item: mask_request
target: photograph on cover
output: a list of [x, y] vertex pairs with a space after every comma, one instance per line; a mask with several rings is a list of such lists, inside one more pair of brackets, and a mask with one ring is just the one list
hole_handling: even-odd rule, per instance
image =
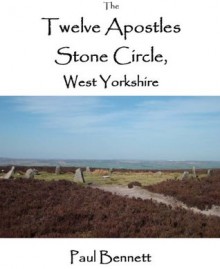
[[162, 97], [136, 96], [89, 96], [85, 97], [1, 96], [0, 101], [0, 216], [0, 238], [7, 238], [136, 238], [220, 238], [220, 231], [220, 97], [186, 97], [166, 96]]

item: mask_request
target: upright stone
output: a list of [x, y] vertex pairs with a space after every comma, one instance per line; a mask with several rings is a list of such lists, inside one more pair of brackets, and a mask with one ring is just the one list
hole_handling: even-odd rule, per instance
[[34, 179], [34, 177], [36, 173], [37, 172], [33, 169], [29, 168], [26, 172], [24, 176], [25, 179]]
[[38, 170], [37, 169], [33, 169], [34, 173], [34, 175], [39, 175], [40, 174]]
[[191, 178], [190, 177], [189, 172], [188, 171], [184, 171], [182, 175], [180, 176], [180, 180], [183, 180]]
[[157, 176], [161, 177], [162, 176], [162, 172], [160, 171], [159, 171], [155, 173]]
[[58, 164], [55, 169], [55, 174], [58, 175], [61, 173], [61, 168]]
[[91, 173], [90, 167], [87, 166], [86, 169], [86, 173]]
[[109, 170], [109, 174], [112, 174], [113, 172], [113, 168], [110, 168]]
[[213, 174], [213, 172], [210, 168], [207, 172], [207, 176], [212, 176]]
[[83, 173], [79, 167], [77, 170], [76, 168], [74, 179], [76, 182], [86, 183], [85, 182], [84, 178]]
[[5, 179], [11, 179], [13, 177], [15, 168], [13, 165], [12, 167], [9, 172], [8, 171], [5, 175], [4, 174], [2, 178]]
[[193, 166], [192, 170], [192, 174], [193, 178], [196, 178], [197, 177], [196, 172], [195, 166]]

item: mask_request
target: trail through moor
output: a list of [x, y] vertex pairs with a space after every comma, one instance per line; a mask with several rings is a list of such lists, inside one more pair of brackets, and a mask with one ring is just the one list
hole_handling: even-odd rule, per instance
[[217, 206], [213, 205], [210, 209], [206, 210], [201, 210], [195, 207], [188, 207], [187, 205], [171, 196], [166, 196], [162, 194], [154, 193], [140, 187], [134, 186], [133, 188], [129, 188], [126, 186], [118, 186], [113, 185], [109, 186], [93, 186], [93, 188], [97, 188], [111, 193], [117, 195], [130, 198], [140, 198], [144, 200], [151, 200], [156, 203], [161, 203], [171, 207], [172, 209], [181, 208], [192, 211], [193, 213], [202, 214], [208, 216], [215, 216], [220, 217], [220, 206]]

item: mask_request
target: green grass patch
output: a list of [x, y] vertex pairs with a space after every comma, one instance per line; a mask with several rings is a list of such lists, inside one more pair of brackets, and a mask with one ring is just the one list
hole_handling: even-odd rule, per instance
[[[146, 186], [156, 184], [168, 180], [174, 180], [179, 178], [182, 173], [176, 172], [161, 172], [163, 173], [155, 172], [131, 172], [133, 171], [125, 172], [118, 172], [116, 171], [111, 174], [107, 175], [110, 177], [106, 177], [96, 173], [88, 173], [84, 172], [84, 177], [87, 184], [108, 185], [127, 185], [131, 182], [137, 181], [141, 183], [142, 185]], [[42, 171], [40, 174], [35, 176], [35, 179], [49, 181], [66, 180], [70, 181], [74, 181], [74, 173], [71, 172], [58, 175], [54, 173], [50, 173]], [[15, 172], [15, 178], [19, 178], [23, 176]], [[199, 175], [199, 179], [205, 178], [206, 174]]]

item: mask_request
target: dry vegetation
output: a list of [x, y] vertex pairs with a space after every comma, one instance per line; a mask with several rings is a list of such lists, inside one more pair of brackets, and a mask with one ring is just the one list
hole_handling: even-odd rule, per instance
[[216, 205], [220, 206], [220, 173], [216, 173], [213, 176], [204, 178], [200, 180], [181, 180], [183, 181], [175, 180], [170, 180], [162, 182], [158, 184], [146, 187], [148, 190], [159, 193], [175, 197], [176, 198], [191, 207], [197, 207], [203, 210], [206, 209], [211, 208], [212, 205]]
[[94, 169], [89, 173], [84, 173], [87, 186], [81, 186], [73, 183], [74, 173], [69, 167], [59, 175], [55, 175], [54, 167], [42, 168], [39, 174], [35, 176], [35, 180], [27, 180], [21, 179], [27, 167], [20, 167], [16, 172], [14, 180], [0, 180], [0, 237], [220, 237], [220, 218], [203, 216], [181, 209], [174, 210], [162, 204], [156, 204], [149, 200], [134, 199], [116, 196], [97, 189], [88, 187], [89, 184], [98, 185], [125, 185], [131, 187], [135, 185], [141, 185], [152, 191], [175, 197], [188, 205], [204, 209], [210, 208], [213, 204], [220, 205], [220, 172], [209, 178], [205, 177], [204, 171], [199, 173], [198, 179], [190, 180], [177, 180], [183, 171], [152, 172], [148, 171], [115, 171], [111, 174], [109, 170]]
[[15, 180], [0, 180], [0, 237], [220, 237], [220, 218], [214, 217], [206, 217], [186, 211], [182, 209], [172, 210], [167, 206], [160, 204], [155, 204], [151, 201], [144, 201], [140, 199], [130, 199], [112, 195], [103, 191], [87, 187], [83, 187], [71, 182], [62, 180], [58, 181], [24, 180], [20, 179]]

